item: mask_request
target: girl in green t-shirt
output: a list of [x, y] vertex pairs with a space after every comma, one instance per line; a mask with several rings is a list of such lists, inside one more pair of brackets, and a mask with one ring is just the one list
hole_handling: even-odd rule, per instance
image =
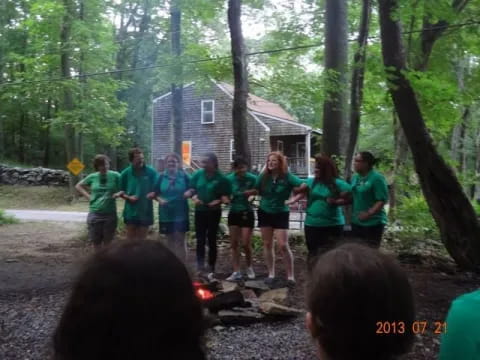
[[208, 240], [208, 278], [213, 280], [217, 256], [217, 235], [222, 212], [221, 205], [224, 198], [230, 195], [230, 185], [228, 179], [218, 170], [218, 157], [213, 153], [208, 153], [203, 156], [201, 163], [203, 168], [193, 174], [190, 183], [190, 189], [185, 194], [186, 198], [191, 197], [195, 206], [195, 228], [197, 244], [196, 248], [197, 266], [199, 272], [203, 272], [205, 265], [205, 248]]
[[275, 276], [275, 267], [274, 244], [273, 242], [274, 234], [280, 248], [285, 265], [288, 283], [294, 286], [295, 282], [293, 263], [293, 256], [288, 241], [289, 217], [289, 208], [287, 205], [288, 200], [292, 192], [298, 193], [306, 190], [306, 185], [300, 179], [289, 172], [286, 158], [281, 152], [273, 152], [268, 155], [265, 169], [257, 179], [256, 188], [261, 198], [258, 214], [258, 226], [260, 227], [264, 248], [264, 253], [268, 271], [268, 278], [265, 280], [268, 284], [274, 282]]
[[352, 221], [352, 235], [356, 238], [363, 240], [367, 244], [378, 248], [380, 245], [385, 225], [387, 224], [387, 215], [384, 207], [388, 200], [388, 188], [387, 183], [383, 175], [373, 169], [376, 159], [370, 152], [359, 152], [354, 159], [354, 168], [356, 173], [351, 180], [353, 202]]
[[305, 223], [305, 237], [308, 250], [309, 266], [313, 265], [313, 259], [317, 256], [329, 249], [334, 247], [343, 234], [343, 228], [345, 224], [345, 220], [341, 206], [346, 202], [351, 192], [351, 188], [349, 184], [338, 177], [338, 173], [337, 166], [330, 157], [318, 154], [315, 158], [315, 177], [307, 179], [308, 192], [305, 194], [302, 193], [291, 199], [290, 204], [306, 196], [307, 198], [307, 205]]
[[154, 187], [154, 194], [148, 194], [159, 202], [159, 232], [167, 237], [167, 245], [184, 263], [186, 262], [187, 250], [185, 238], [185, 234], [189, 231], [189, 208], [187, 199], [184, 196], [185, 191], [190, 188], [190, 176], [186, 174], [182, 168], [182, 160], [179, 155], [173, 153], [166, 156], [164, 162], [166, 165], [166, 170], [161, 173]]
[[103, 246], [102, 245], [110, 243], [114, 237], [117, 226], [117, 217], [116, 198], [120, 196], [116, 193], [120, 190], [120, 174], [114, 171], [110, 171], [110, 161], [108, 157], [104, 155], [98, 155], [94, 157], [93, 165], [96, 172], [91, 174], [76, 185], [77, 191], [89, 200], [90, 205], [87, 220], [89, 239], [93, 244], [96, 250]]

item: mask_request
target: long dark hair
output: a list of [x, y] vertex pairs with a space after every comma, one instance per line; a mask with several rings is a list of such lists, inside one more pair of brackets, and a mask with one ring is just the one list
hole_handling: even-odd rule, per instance
[[[349, 243], [336, 248], [322, 255], [318, 260], [312, 272], [308, 289], [307, 304], [312, 316], [313, 334], [330, 359], [367, 359], [386, 360], [407, 352], [411, 346], [414, 338], [411, 325], [415, 317], [413, 294], [411, 286], [405, 273], [394, 259], [376, 250], [360, 244]], [[381, 322], [396, 323], [396, 334], [382, 334], [378, 332]]]
[[171, 251], [158, 242], [130, 242], [108, 248], [96, 254], [83, 270], [73, 286], [73, 290], [54, 335], [55, 360], [154, 359], [190, 359], [201, 360], [206, 359], [202, 348], [203, 322], [201, 306], [194, 292], [192, 282], [186, 268]]
[[332, 193], [336, 198], [339, 194], [339, 192], [335, 181], [338, 176], [338, 169], [335, 163], [331, 158], [326, 155], [320, 154], [315, 156], [315, 166], [319, 171], [319, 176], [314, 178], [314, 183], [319, 182], [325, 185]]

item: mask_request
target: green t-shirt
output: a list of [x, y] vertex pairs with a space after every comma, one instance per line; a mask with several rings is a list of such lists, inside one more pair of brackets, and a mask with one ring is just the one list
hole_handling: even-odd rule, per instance
[[351, 191], [351, 186], [343, 180], [339, 179], [335, 179], [335, 185], [328, 186], [320, 182], [315, 182], [315, 178], [311, 178], [306, 181], [310, 191], [309, 192], [306, 214], [305, 225], [317, 227], [340, 226], [345, 224], [345, 220], [341, 206], [327, 204], [327, 198], [336, 198], [340, 193], [349, 192]]
[[207, 211], [215, 209], [217, 210], [221, 208], [221, 204], [213, 208], [208, 207], [207, 204], [224, 196], [227, 196], [231, 194], [230, 183], [225, 175], [223, 175], [220, 171], [216, 171], [211, 177], [208, 177], [204, 169], [200, 169], [193, 174], [190, 184], [190, 188], [193, 188], [197, 193], [198, 198], [203, 202], [204, 205], [196, 206], [195, 210], [200, 211]]
[[257, 177], [250, 173], [246, 173], [244, 177], [239, 177], [234, 173], [230, 173], [227, 177], [230, 182], [232, 191], [232, 197], [231, 201], [230, 212], [237, 213], [237, 212], [252, 211], [252, 207], [249, 201], [248, 202], [248, 197], [244, 195], [244, 192], [248, 190], [254, 189]]
[[454, 300], [448, 314], [446, 321], [446, 333], [442, 333], [439, 360], [475, 360], [480, 359], [480, 290], [463, 295]]
[[104, 176], [98, 172], [92, 173], [80, 182], [80, 185], [85, 185], [89, 187], [91, 191], [89, 208], [90, 212], [105, 214], [116, 214], [116, 200], [111, 196], [120, 190], [120, 173], [113, 171], [108, 171]]
[[164, 205], [159, 207], [159, 217], [161, 222], [182, 222], [188, 219], [189, 212], [188, 201], [184, 198], [184, 194], [190, 187], [190, 176], [182, 170], [179, 170], [172, 178], [166, 171], [160, 175], [155, 185], [155, 193], [168, 202]]
[[351, 182], [352, 188], [353, 204], [352, 223], [357, 225], [366, 226], [372, 226], [384, 224], [387, 224], [387, 216], [384, 208], [379, 212], [364, 221], [359, 220], [358, 216], [360, 212], [367, 211], [378, 201], [388, 202], [388, 190], [387, 183], [383, 175], [372, 169], [366, 176], [362, 177], [358, 174], [354, 175]]
[[261, 196], [260, 209], [268, 213], [274, 213], [288, 212], [289, 209], [285, 202], [289, 198], [293, 188], [300, 186], [303, 182], [299, 178], [289, 172], [286, 176], [277, 178], [275, 182], [269, 174], [263, 174], [258, 177], [255, 188], [258, 190]]
[[121, 189], [129, 196], [138, 196], [138, 201], [134, 203], [127, 201], [126, 200], [123, 214], [125, 220], [138, 220], [153, 223], [153, 207], [152, 200], [147, 199], [147, 194], [154, 191], [154, 186], [158, 176], [156, 171], [151, 166], [144, 166], [137, 175], [135, 173], [133, 168], [131, 165], [121, 172]]

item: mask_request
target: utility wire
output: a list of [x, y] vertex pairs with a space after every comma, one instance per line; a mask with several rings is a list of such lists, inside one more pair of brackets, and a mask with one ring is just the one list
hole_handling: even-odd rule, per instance
[[[61, 77], [44, 79], [40, 80], [24, 81], [6, 82], [0, 83], [0, 87], [7, 86], [11, 86], [29, 84], [35, 84], [49, 82], [54, 82], [99, 76], [116, 74], [121, 73], [146, 70], [198, 64], [208, 62], [219, 61], [227, 59], [231, 59], [231, 55], [226, 56], [210, 57], [201, 59], [177, 63], [165, 64], [146, 66], [141, 67], [120, 69], [85, 74], [81, 75], [74, 75], [70, 77]], [[324, 45], [324, 43], [319, 43], [309, 44], [297, 46], [251, 52], [246, 54], [248, 57], [266, 54], [271, 54], [289, 51], [293, 51], [318, 47]], [[433, 26], [427, 29], [415, 30], [404, 32], [402, 32], [402, 35], [406, 35], [414, 33], [420, 33], [426, 31], [433, 31], [442, 29], [457, 28], [468, 26], [476, 25], [480, 24], [480, 21], [471, 21], [466, 23], [446, 25]], [[381, 36], [376, 35], [368, 38], [370, 39], [379, 39]], [[355, 39], [350, 39], [349, 42], [358, 41]]]

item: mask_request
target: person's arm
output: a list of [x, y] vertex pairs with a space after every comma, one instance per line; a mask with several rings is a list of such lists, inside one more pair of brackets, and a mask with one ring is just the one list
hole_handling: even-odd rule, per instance
[[198, 175], [198, 172], [196, 172], [189, 178], [189, 182], [187, 185], [187, 189], [184, 194], [184, 197], [188, 199], [188, 198], [192, 198], [192, 199], [195, 203], [195, 201], [193, 198], [196, 194], [196, 188]]
[[223, 177], [223, 178], [219, 184], [219, 190], [218, 195], [219, 193], [219, 198], [216, 199], [207, 204], [210, 207], [216, 207], [221, 204], [222, 204], [223, 200], [231, 195], [232, 191], [232, 187], [230, 181], [225, 177]]
[[285, 201], [286, 206], [287, 205], [291, 205], [305, 198], [306, 197], [306, 193], [304, 192], [300, 192], [289, 199]]
[[367, 210], [359, 214], [358, 217], [362, 221], [370, 218], [381, 211], [388, 200], [388, 187], [385, 179], [382, 177], [377, 179], [373, 182], [372, 186], [374, 194], [376, 200], [374, 204]]
[[[84, 181], [80, 181], [82, 182], [77, 183], [75, 187], [76, 190], [89, 201], [90, 201], [90, 194], [88, 193], [86, 188], [87, 184], [86, 185]], [[87, 178], [85, 180], [89, 178], [87, 176]]]
[[347, 205], [352, 203], [351, 192], [351, 185], [346, 182], [346, 181], [339, 179], [337, 179], [335, 184], [340, 192], [337, 198], [328, 198], [327, 201], [330, 205], [335, 205], [340, 206]]
[[294, 195], [296, 195], [300, 193], [306, 193], [308, 190], [308, 186], [305, 181], [302, 181], [301, 179], [294, 175], [290, 173], [288, 173], [288, 181], [291, 185], [293, 187], [292, 191]]

